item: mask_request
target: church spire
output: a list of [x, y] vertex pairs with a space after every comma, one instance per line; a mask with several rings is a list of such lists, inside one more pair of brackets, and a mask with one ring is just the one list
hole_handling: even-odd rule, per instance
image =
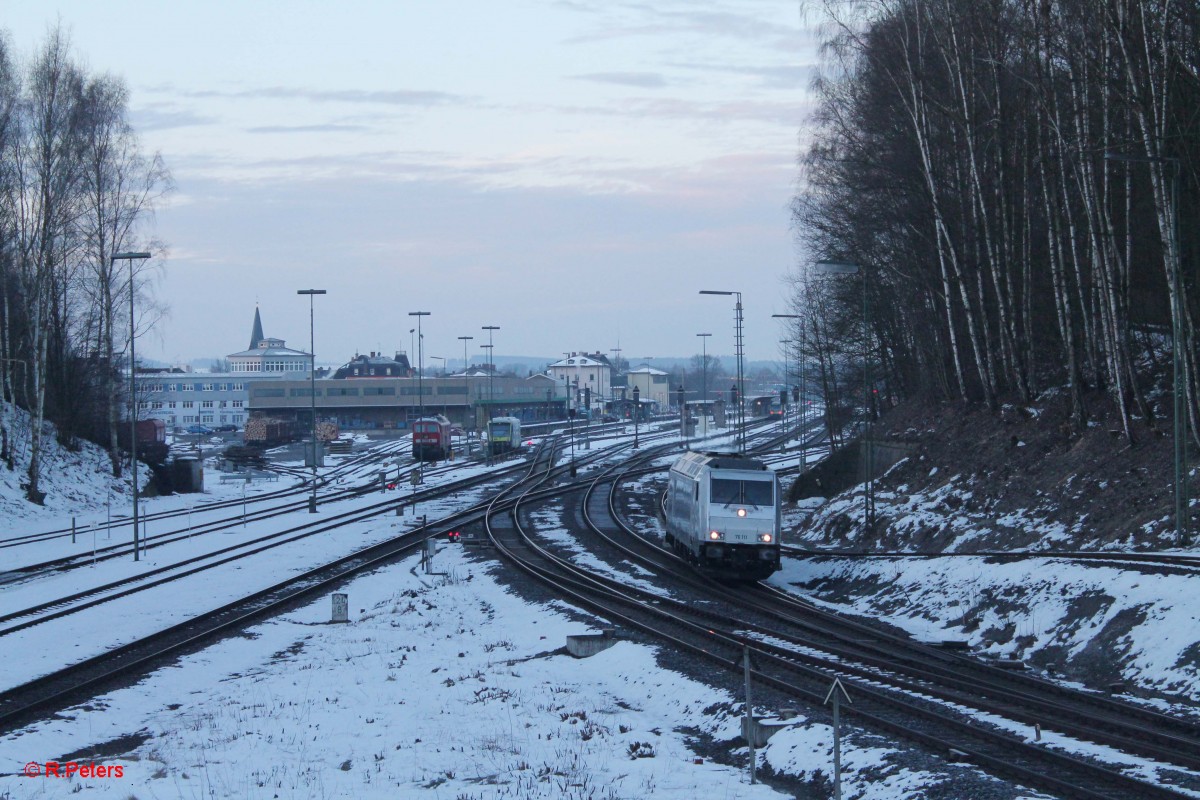
[[252, 333], [251, 336], [251, 341], [248, 349], [252, 350], [258, 347], [259, 342], [265, 338], [263, 332], [259, 309], [256, 304]]

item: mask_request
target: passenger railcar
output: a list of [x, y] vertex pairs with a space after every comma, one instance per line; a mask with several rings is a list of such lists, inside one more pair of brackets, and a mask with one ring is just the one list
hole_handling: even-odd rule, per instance
[[488, 428], [488, 440], [489, 452], [493, 455], [500, 455], [512, 451], [519, 446], [521, 439], [521, 433], [520, 420], [514, 417], [500, 417], [490, 420]]
[[414, 459], [425, 461], [436, 461], [448, 458], [451, 453], [451, 423], [446, 417], [438, 415], [433, 417], [427, 417], [416, 420], [413, 424], [413, 434], [412, 451]]
[[680, 458], [670, 470], [667, 503], [667, 543], [702, 572], [717, 578], [733, 580], [760, 580], [780, 569], [780, 488], [776, 474], [760, 461], [735, 454], [689, 452]]

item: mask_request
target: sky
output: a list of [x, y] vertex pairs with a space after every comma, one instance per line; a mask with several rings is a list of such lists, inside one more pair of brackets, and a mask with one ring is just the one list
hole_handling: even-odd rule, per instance
[[166, 246], [157, 259], [156, 297], [169, 311], [138, 342], [139, 356], [172, 362], [221, 357], [247, 347], [256, 302], [268, 335], [309, 350], [309, 302], [295, 290], [322, 287], [330, 293], [315, 299], [315, 349], [320, 363], [342, 363], [358, 352], [410, 350], [411, 311], [424, 311], [425, 354], [462, 362], [462, 336], [473, 336], [472, 361], [479, 361], [486, 325], [496, 325], [495, 354], [553, 358], [565, 351], [621, 351], [630, 360], [699, 353], [697, 333], [710, 331], [709, 353], [734, 351], [734, 298], [699, 296], [701, 288], [743, 292], [747, 358], [778, 359], [783, 329], [770, 314], [788, 312], [785, 278], [798, 259], [788, 209], [798, 178], [797, 160], [816, 60], [816, 33], [797, 2], [742, 0], [627, 2], [588, 0], [272, 2], [155, 3], [136, 0], [5, 2], [0, 20], [20, 61], [26, 61], [51, 26], [61, 22], [88, 71], [121, 76], [130, 88], [130, 117], [147, 150], [162, 152], [176, 189], [156, 213], [151, 233]]

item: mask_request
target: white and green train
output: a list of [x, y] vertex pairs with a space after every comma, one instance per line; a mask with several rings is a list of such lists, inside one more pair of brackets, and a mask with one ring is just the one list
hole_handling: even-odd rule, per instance
[[500, 455], [519, 448], [521, 441], [521, 433], [520, 420], [514, 417], [498, 417], [491, 420], [488, 425], [488, 443], [490, 455]]

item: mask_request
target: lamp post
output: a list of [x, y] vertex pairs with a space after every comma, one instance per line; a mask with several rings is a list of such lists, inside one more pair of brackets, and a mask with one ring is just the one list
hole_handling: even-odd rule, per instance
[[[447, 360], [443, 357], [432, 355], [430, 355], [431, 360], [436, 360], [441, 362], [442, 376], [444, 378], [446, 373], [445, 366]], [[445, 400], [443, 397], [443, 405], [442, 409], [443, 415], [447, 409], [445, 405]]]
[[633, 411], [635, 426], [635, 438], [633, 447], [636, 451], [639, 445], [639, 440], [638, 436], [639, 432], [640, 400], [640, 387], [635, 385], [632, 390], [634, 406]]
[[564, 378], [566, 397], [566, 404], [569, 430], [569, 434], [571, 454], [571, 462], [570, 471], [571, 477], [575, 477], [577, 473], [576, 469], [575, 452], [574, 425], [574, 418], [571, 399], [571, 380], [569, 374], [564, 373]]
[[[621, 354], [622, 350], [618, 342], [618, 347], [612, 349], [609, 351], [615, 353], [616, 357], [616, 361], [613, 365], [612, 375], [615, 377], [620, 367], [621, 361]], [[612, 402], [616, 400], [616, 387], [610, 383], [610, 394]], [[626, 376], [626, 385], [623, 389], [621, 399], [625, 401], [628, 388], [628, 370]]]
[[[806, 439], [807, 411], [808, 399], [806, 390], [803, 360], [804, 328], [798, 327], [800, 338], [789, 342], [798, 346], [797, 363], [797, 372], [798, 384], [794, 397], [799, 409], [797, 436], [801, 444], [801, 456], [800, 471], [802, 475], [806, 467]], [[796, 319], [801, 319], [801, 315], [785, 314], [773, 314], [773, 318]]]
[[471, 450], [471, 443], [470, 432], [473, 428], [473, 414], [471, 414], [468, 369], [469, 371], [468, 354], [468, 342], [473, 340], [474, 336], [460, 336], [456, 337], [463, 342], [464, 352], [463, 366], [464, 384], [464, 424], [466, 424], [468, 415], [472, 418], [472, 423], [467, 429], [468, 456], [470, 456]]
[[[801, 392], [801, 396], [796, 402], [799, 407], [799, 435], [802, 445], [802, 452], [804, 445], [804, 433], [803, 429], [805, 421], [805, 405], [806, 400]], [[802, 340], [788, 340], [783, 342], [785, 349], [785, 386], [788, 382], [787, 377], [788, 364], [786, 347], [791, 344], [801, 345]], [[800, 320], [801, 316], [797, 314], [772, 314], [772, 318], [783, 319]], [[798, 350], [797, 367], [798, 384], [802, 379], [801, 354]], [[802, 472], [804, 468], [803, 461], [800, 466]]]
[[1109, 161], [1171, 165], [1172, 246], [1174, 258], [1170, 268], [1170, 282], [1172, 290], [1173, 420], [1174, 513], [1176, 541], [1181, 546], [1190, 546], [1190, 527], [1188, 517], [1188, 490], [1185, 457], [1187, 422], [1185, 409], [1184, 368], [1183, 294], [1184, 290], [1182, 275], [1179, 233], [1179, 187], [1181, 167], [1180, 159], [1175, 157], [1135, 156], [1107, 151], [1104, 158]]
[[789, 366], [789, 347], [796, 342], [786, 339], [779, 341], [783, 349], [784, 359], [784, 376], [781, 408], [783, 423], [783, 448], [785, 451], [787, 446], [788, 414], [788, 404], [790, 399], [790, 386], [789, 379], [790, 375]]
[[418, 387], [419, 409], [419, 418], [424, 418], [423, 397], [423, 337], [421, 331], [421, 321], [424, 316], [430, 316], [432, 312], [420, 311], [408, 312], [408, 316], [415, 316], [417, 319], [417, 338], [418, 360]]
[[742, 296], [741, 292], [733, 291], [700, 290], [699, 294], [730, 296], [736, 296], [735, 315], [735, 342], [737, 370], [739, 435], [739, 452], [745, 454], [745, 413], [743, 371], [743, 315]]
[[828, 275], [861, 274], [863, 287], [862, 297], [863, 329], [864, 411], [865, 415], [863, 439], [864, 467], [864, 534], [870, 533], [874, 526], [875, 508], [873, 484], [873, 445], [872, 436], [873, 402], [870, 372], [870, 325], [868, 295], [868, 271], [858, 264], [832, 261], [820, 261], [815, 264], [817, 272]]
[[133, 261], [144, 260], [152, 257], [150, 252], [126, 252], [118, 252], [110, 257], [110, 269], [118, 259], [127, 260], [129, 272], [130, 318], [130, 401], [131, 435], [130, 439], [132, 480], [132, 513], [134, 562], [140, 561], [139, 544], [139, 496], [137, 458], [137, 418], [135, 342], [136, 334], [134, 311], [135, 299]]
[[312, 490], [309, 501], [309, 513], [317, 513], [317, 469], [318, 455], [317, 434], [315, 410], [315, 335], [314, 296], [327, 294], [327, 290], [319, 289], [297, 290], [297, 295], [307, 295], [310, 301], [310, 407], [312, 446]]
[[487, 417], [490, 423], [492, 416], [494, 403], [493, 382], [494, 367], [493, 344], [493, 332], [499, 330], [500, 326], [489, 325], [480, 327], [488, 332], [489, 338], [488, 350], [489, 360], [489, 404]]

